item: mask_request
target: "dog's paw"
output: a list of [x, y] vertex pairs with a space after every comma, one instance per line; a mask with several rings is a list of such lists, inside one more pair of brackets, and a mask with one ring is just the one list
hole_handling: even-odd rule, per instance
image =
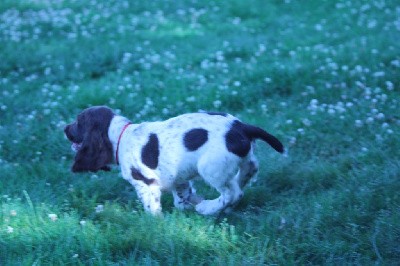
[[177, 202], [179, 203], [174, 203], [175, 208], [177, 208], [179, 210], [188, 210], [193, 209], [193, 205], [188, 202]]
[[218, 213], [220, 209], [218, 205], [217, 207], [215, 203], [216, 200], [204, 200], [195, 206], [195, 210], [200, 214], [208, 216], [210, 215], [214, 215]]
[[189, 198], [189, 203], [193, 205], [197, 205], [203, 201], [204, 201], [204, 198], [201, 196], [196, 194], [192, 194]]
[[204, 198], [196, 194], [192, 194], [187, 197], [188, 198], [183, 199], [180, 197], [175, 197], [174, 200], [174, 205], [177, 209], [182, 210], [188, 210], [192, 209], [198, 204], [203, 201]]

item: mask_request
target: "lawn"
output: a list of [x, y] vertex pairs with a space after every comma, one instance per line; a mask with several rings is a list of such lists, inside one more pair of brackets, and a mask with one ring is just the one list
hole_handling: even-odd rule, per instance
[[[356, 1], [286, 0], [179, 1], [63, 0], [1, 0], [0, 8], [0, 265], [306, 265], [397, 265], [400, 257], [400, 3], [393, 0]], [[183, 113], [204, 110], [228, 112], [249, 123], [260, 126], [279, 138], [287, 148], [287, 156], [280, 155], [263, 142], [257, 142], [257, 156], [260, 162], [260, 173], [245, 190], [245, 196], [232, 212], [214, 217], [203, 217], [192, 211], [181, 212], [174, 209], [171, 194], [163, 194], [163, 217], [153, 217], [144, 212], [134, 190], [121, 176], [117, 165], [109, 172], [75, 174], [70, 171], [74, 155], [63, 133], [64, 126], [73, 121], [80, 110], [94, 105], [107, 105], [136, 123], [161, 120]], [[208, 198], [216, 197], [216, 192], [198, 181], [198, 190]]]

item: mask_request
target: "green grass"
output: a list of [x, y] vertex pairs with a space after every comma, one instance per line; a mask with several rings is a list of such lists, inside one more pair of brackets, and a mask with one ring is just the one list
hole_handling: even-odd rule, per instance
[[[259, 0], [241, 1], [71, 1], [16, 1], [4, 0], [0, 5], [0, 265], [277, 265], [372, 265], [396, 265], [400, 260], [400, 103], [400, 45], [398, 41], [400, 30], [399, 4], [394, 1], [263, 1]], [[162, 197], [164, 218], [154, 217], [144, 213], [133, 188], [122, 179], [116, 167], [109, 173], [74, 174], [69, 171], [73, 158], [69, 143], [63, 135], [63, 127], [74, 119], [82, 109], [94, 105], [107, 105], [137, 122], [158, 120], [199, 109], [229, 112], [250, 123], [263, 127], [279, 138], [288, 149], [288, 157], [282, 157], [263, 143], [257, 143], [257, 153], [261, 169], [257, 179], [246, 189], [244, 198], [232, 213], [213, 217], [203, 217], [192, 211], [181, 212], [174, 210], [171, 195], [166, 194]], [[199, 182], [198, 190], [208, 197], [216, 197], [216, 192]], [[103, 205], [103, 211], [95, 212], [99, 205]]]

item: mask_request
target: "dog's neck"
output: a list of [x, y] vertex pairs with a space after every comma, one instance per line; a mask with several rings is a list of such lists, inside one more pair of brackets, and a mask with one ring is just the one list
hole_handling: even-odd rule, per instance
[[[137, 124], [131, 124], [130, 120], [122, 116], [115, 115], [111, 121], [108, 132], [108, 136], [113, 147], [113, 152], [115, 156], [116, 152], [116, 151], [118, 147], [121, 134], [121, 133], [126, 134], [128, 130], [130, 131], [132, 126], [132, 128], [138, 127], [137, 126]], [[127, 129], [126, 127], [130, 123], [129, 127]], [[124, 129], [126, 131], [123, 133]]]

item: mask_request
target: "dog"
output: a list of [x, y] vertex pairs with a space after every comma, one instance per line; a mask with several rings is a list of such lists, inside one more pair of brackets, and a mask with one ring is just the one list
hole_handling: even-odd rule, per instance
[[[241, 122], [238, 118], [226, 113], [210, 112], [187, 113], [159, 122], [147, 122], [136, 124], [132, 123], [126, 118], [116, 114], [109, 108], [105, 106], [95, 106], [86, 109], [79, 114], [75, 122], [67, 125], [64, 130], [66, 136], [72, 143], [72, 148], [76, 153], [72, 168], [72, 172], [95, 172], [99, 170], [110, 170], [110, 164], [114, 162], [120, 165], [122, 177], [135, 187], [138, 196], [143, 204], [145, 211], [155, 214], [160, 214], [162, 210], [160, 199], [162, 191], [172, 191], [175, 207], [179, 209], [188, 209], [193, 208], [202, 215], [213, 215], [233, 206], [243, 195], [242, 189], [258, 171], [258, 163], [253, 153], [255, 140], [260, 138], [281, 154], [285, 150], [282, 144], [277, 138], [258, 127]], [[192, 181], [196, 177], [200, 177], [221, 194], [218, 198], [211, 200], [206, 200], [197, 195]]]

